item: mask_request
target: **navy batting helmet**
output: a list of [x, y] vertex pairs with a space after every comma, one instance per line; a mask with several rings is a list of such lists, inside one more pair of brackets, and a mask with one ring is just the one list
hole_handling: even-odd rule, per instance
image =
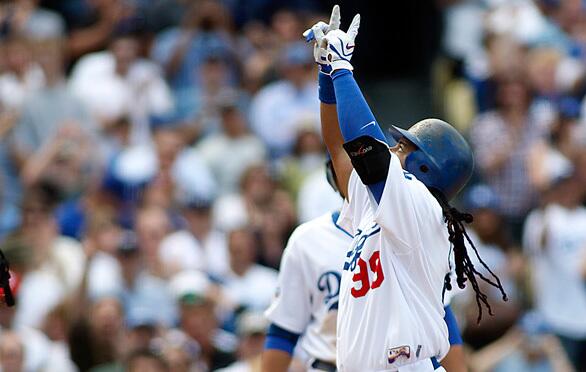
[[465, 186], [472, 174], [474, 163], [472, 152], [466, 141], [458, 131], [449, 124], [439, 119], [425, 119], [415, 124], [407, 130], [392, 126], [389, 131], [395, 140], [405, 138], [414, 144], [418, 148], [405, 158], [405, 167], [407, 171], [413, 174], [428, 187], [438, 189], [449, 201]]

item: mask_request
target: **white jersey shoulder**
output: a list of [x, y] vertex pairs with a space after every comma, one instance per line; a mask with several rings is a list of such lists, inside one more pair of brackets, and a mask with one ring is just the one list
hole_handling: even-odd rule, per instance
[[278, 283], [278, 293], [266, 313], [267, 317], [275, 324], [293, 333], [303, 334], [298, 345], [311, 357], [327, 361], [334, 362], [336, 355], [336, 321], [341, 275], [346, 253], [352, 240], [351, 235], [339, 227], [335, 222], [337, 215], [329, 213], [301, 225], [291, 235], [284, 253], [280, 269]]
[[337, 363], [340, 371], [376, 371], [391, 370], [434, 357], [441, 359], [449, 349], [448, 332], [443, 316], [442, 292], [444, 279], [449, 270], [448, 260], [450, 245], [441, 207], [425, 186], [413, 175], [403, 170], [396, 155], [392, 154], [391, 160], [383, 194], [378, 202], [373, 197], [369, 189], [361, 181], [356, 172], [352, 172], [348, 187], [349, 201], [344, 207], [341, 218], [347, 227], [351, 225], [355, 236], [344, 267], [340, 292], [337, 333], [338, 337]]

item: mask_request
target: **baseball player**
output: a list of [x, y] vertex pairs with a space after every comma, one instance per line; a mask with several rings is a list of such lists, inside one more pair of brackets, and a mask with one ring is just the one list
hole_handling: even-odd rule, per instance
[[[477, 272], [469, 259], [464, 242], [466, 235], [463, 224], [472, 220], [472, 215], [460, 213], [448, 203], [467, 182], [473, 170], [473, 158], [469, 147], [461, 135], [449, 124], [437, 119], [428, 119], [415, 124], [407, 131], [392, 127], [392, 133], [397, 143], [390, 147], [353, 77], [351, 60], [361, 17], [356, 14], [347, 32], [340, 31], [336, 22], [315, 24], [307, 36], [315, 39], [315, 56], [329, 69], [331, 79], [321, 75], [319, 79], [322, 132], [333, 162], [341, 192], [346, 196], [346, 202], [337, 223], [355, 236], [343, 267], [338, 304], [337, 333], [337, 367], [339, 371], [430, 371], [443, 368], [437, 363], [448, 353], [449, 345], [442, 301], [443, 289], [451, 289], [449, 255], [453, 251], [458, 287], [463, 288], [467, 279], [473, 285], [481, 317], [483, 303], [491, 310], [476, 281]], [[482, 276], [487, 282], [499, 288], [506, 300], [500, 281], [495, 277], [496, 282]]]
[[[299, 347], [309, 356], [308, 367], [310, 371], [336, 371], [336, 321], [341, 275], [347, 251], [354, 238], [336, 223], [340, 212], [334, 212], [322, 216], [301, 225], [294, 231], [287, 245], [282, 261], [279, 274], [278, 294], [266, 314], [271, 322], [263, 355], [263, 372], [286, 372], [289, 367], [294, 349], [299, 338]], [[448, 355], [441, 364], [451, 372], [466, 371], [461, 338], [457, 323], [448, 305], [445, 320], [448, 326], [451, 347]], [[334, 174], [330, 161], [327, 165], [328, 182], [337, 191]]]

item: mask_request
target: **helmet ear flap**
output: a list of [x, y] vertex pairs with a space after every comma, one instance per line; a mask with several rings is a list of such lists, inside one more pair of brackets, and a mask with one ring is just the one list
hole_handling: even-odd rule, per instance
[[418, 149], [408, 154], [405, 160], [405, 167], [407, 171], [415, 176], [420, 181], [426, 185], [427, 187], [438, 188], [438, 176], [441, 175], [436, 164], [420, 150]]

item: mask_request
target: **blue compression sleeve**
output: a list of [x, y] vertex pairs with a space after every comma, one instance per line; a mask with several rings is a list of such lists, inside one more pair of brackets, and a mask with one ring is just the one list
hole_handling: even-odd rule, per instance
[[[337, 103], [337, 109], [341, 132], [344, 139], [347, 142], [364, 135], [369, 136], [386, 143], [386, 139], [384, 134], [377, 122], [352, 74], [350, 70], [341, 69], [333, 72], [332, 77]], [[381, 181], [368, 186], [375, 200], [379, 203], [384, 190], [385, 181]]]
[[336, 104], [336, 99], [334, 87], [331, 76], [322, 72], [318, 72], [318, 96], [320, 101], [326, 104]]
[[351, 71], [343, 69], [341, 70], [336, 70], [332, 75], [337, 103], [337, 109], [341, 132], [345, 141], [347, 142], [364, 135], [370, 136], [378, 140], [386, 143], [386, 139], [383, 132], [377, 122], [364, 97], [352, 75]]
[[462, 336], [461, 336], [459, 328], [455, 317], [449, 305], [444, 308], [445, 310], [445, 315], [444, 320], [447, 325], [449, 333], [449, 339], [450, 345], [459, 345], [463, 344]]
[[278, 326], [273, 323], [271, 323], [268, 330], [266, 339], [265, 344], [265, 349], [271, 349], [280, 350], [292, 355], [295, 347], [300, 335], [288, 331]]

